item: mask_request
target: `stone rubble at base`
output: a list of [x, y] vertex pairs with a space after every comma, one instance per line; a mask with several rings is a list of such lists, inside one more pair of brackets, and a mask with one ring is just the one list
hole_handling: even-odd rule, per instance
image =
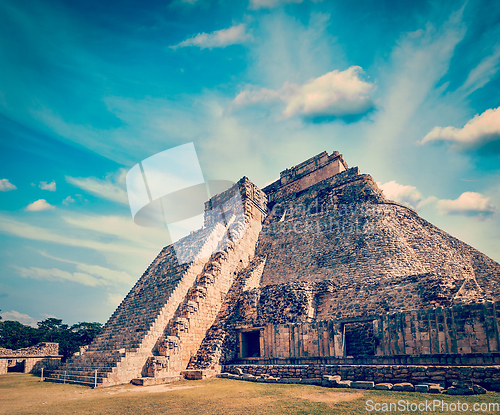
[[240, 374], [224, 373], [226, 372], [215, 375], [218, 378], [257, 382], [262, 383], [278, 383], [291, 384], [314, 385], [332, 388], [348, 388], [355, 389], [378, 390], [406, 392], [432, 393], [436, 394], [463, 395], [468, 395], [485, 394], [487, 391], [479, 385], [472, 383], [459, 383], [455, 382], [454, 385], [446, 389], [438, 384], [427, 383], [414, 385], [408, 382], [394, 384], [390, 383], [376, 383], [372, 381], [363, 381], [341, 380], [339, 376], [333, 376], [325, 375], [321, 378], [282, 378], [265, 375], [256, 376], [244, 373]]

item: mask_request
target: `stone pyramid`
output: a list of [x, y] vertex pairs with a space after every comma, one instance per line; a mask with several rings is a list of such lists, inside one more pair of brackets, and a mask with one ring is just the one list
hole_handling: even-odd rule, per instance
[[[348, 319], [369, 321], [371, 317], [415, 310], [438, 310], [462, 304], [486, 304], [500, 300], [500, 264], [421, 218], [411, 208], [386, 199], [370, 176], [348, 167], [341, 154], [324, 152], [290, 169], [281, 172], [280, 179], [261, 190], [245, 177], [230, 189], [206, 202], [206, 211], [222, 205], [238, 190], [243, 203], [244, 221], [238, 224], [228, 222], [224, 230], [231, 240], [211, 255], [179, 266], [172, 244], [163, 249], [129, 293], [106, 324], [103, 333], [94, 340], [87, 352], [70, 360], [48, 379], [103, 386], [133, 382], [141, 384], [165, 383], [183, 376], [205, 376], [220, 370], [220, 365], [253, 352], [248, 350], [257, 347], [255, 354], [273, 355], [265, 335], [258, 337], [256, 346], [251, 334], [266, 326], [285, 324], [316, 323], [327, 330], [333, 322]], [[196, 233], [204, 240], [220, 241], [220, 228], [206, 220], [205, 226]], [[347, 336], [331, 331], [331, 354], [345, 355], [344, 339], [338, 344], [333, 336]]]

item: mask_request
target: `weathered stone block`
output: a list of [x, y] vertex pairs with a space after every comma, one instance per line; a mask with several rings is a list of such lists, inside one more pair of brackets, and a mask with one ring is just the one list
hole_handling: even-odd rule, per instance
[[339, 382], [341, 380], [341, 376], [337, 375], [323, 375], [323, 379], [327, 380], [331, 382]]
[[414, 392], [415, 388], [414, 388], [413, 384], [407, 382], [403, 382], [403, 383], [394, 384], [392, 390], [397, 391]]
[[323, 379], [319, 378], [304, 378], [299, 382], [302, 384], [318, 385], [322, 385]]
[[393, 388], [393, 384], [391, 383], [379, 383], [374, 386], [374, 389], [379, 390], [391, 390]]
[[446, 391], [447, 394], [450, 395], [472, 395], [474, 394], [474, 390], [471, 388], [462, 388], [451, 386]]
[[374, 389], [374, 382], [370, 381], [354, 381], [353, 383], [352, 381], [350, 387], [356, 389]]
[[438, 394], [442, 393], [445, 389], [444, 387], [437, 385], [429, 385], [428, 392], [431, 393], [436, 393]]
[[301, 382], [301, 378], [281, 378], [276, 382], [280, 383], [289, 384], [294, 384], [299, 383]]
[[429, 389], [429, 385], [415, 385], [415, 391], [417, 392], [424, 393], [428, 393]]

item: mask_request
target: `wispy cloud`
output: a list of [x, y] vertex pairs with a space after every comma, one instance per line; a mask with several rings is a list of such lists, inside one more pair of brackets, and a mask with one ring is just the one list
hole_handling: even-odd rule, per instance
[[56, 191], [56, 182], [54, 181], [48, 183], [44, 181], [41, 181], [39, 185], [39, 188], [43, 190], [45, 190], [52, 191], [52, 192]]
[[99, 179], [95, 177], [79, 177], [79, 178], [67, 176], [65, 177], [67, 182], [98, 197], [123, 204], [128, 205], [128, 199], [126, 191], [124, 189], [124, 179], [126, 171], [125, 169], [121, 169], [116, 173], [108, 174], [105, 179]]
[[[125, 243], [119, 236], [119, 230], [113, 229], [113, 225], [108, 225], [107, 232], [99, 228], [99, 224], [103, 225], [106, 221], [103, 216], [100, 220], [96, 220], [95, 226], [90, 225], [86, 228], [92, 230], [87, 237], [74, 237], [63, 235], [51, 230], [21, 222], [7, 215], [0, 214], [0, 232], [6, 233], [27, 239], [51, 242], [63, 245], [79, 247], [91, 249], [102, 252], [110, 252], [124, 254], [145, 254], [150, 256], [148, 249], [151, 249], [155, 242], [159, 243], [160, 237], [153, 238], [149, 243], [146, 243], [148, 233], [152, 236], [151, 229], [137, 226], [130, 220], [131, 224], [135, 226], [132, 233], [128, 227], [122, 232], [123, 238], [130, 240], [137, 236], [139, 241], [144, 240], [145, 249], [134, 245], [135, 244]], [[114, 240], [107, 243], [99, 241], [98, 238], [102, 232], [109, 234], [116, 234], [118, 240]], [[165, 232], [163, 232], [163, 238], [168, 242]], [[163, 229], [153, 229], [159, 233]]]
[[3, 320], [6, 320], [17, 321], [21, 323], [32, 327], [37, 328], [37, 320], [36, 320], [27, 314], [24, 314], [14, 310], [9, 311], [11, 312], [4, 312], [0, 314], [1, 315]]
[[167, 233], [164, 228], [148, 228], [139, 226], [134, 223], [131, 216], [126, 217], [115, 215], [63, 215], [63, 220], [68, 224], [72, 225], [77, 228], [86, 230], [92, 233], [98, 233], [114, 237], [120, 240], [132, 242], [137, 244], [145, 248], [153, 248], [162, 247], [170, 243]]
[[435, 127], [419, 142], [423, 144], [434, 141], [447, 142], [453, 145], [454, 148], [462, 151], [475, 150], [486, 153], [492, 153], [496, 154], [500, 153], [500, 107], [493, 109], [489, 109], [473, 118], [462, 128], [456, 128], [451, 126], [445, 127]]
[[481, 88], [485, 85], [495, 76], [498, 71], [500, 62], [500, 46], [496, 46], [492, 54], [482, 59], [476, 67], [472, 69], [464, 83], [457, 91], [466, 95], [470, 94], [476, 90]]
[[97, 286], [102, 285], [111, 286], [132, 285], [135, 281], [129, 274], [123, 271], [119, 271], [96, 265], [91, 265], [76, 261], [55, 257], [39, 250], [38, 253], [46, 257], [57, 261], [76, 265], [77, 272], [70, 273], [56, 268], [50, 269], [44, 269], [32, 267], [28, 269], [14, 266], [22, 276], [27, 278], [42, 279], [53, 281], [59, 281], [66, 280], [75, 282], [90, 286]]
[[40, 199], [28, 205], [25, 209], [27, 211], [42, 211], [55, 209], [55, 206], [54, 206], [50, 204], [44, 199]]
[[370, 95], [374, 88], [373, 84], [362, 80], [359, 75], [363, 69], [358, 66], [353, 66], [344, 71], [335, 70], [300, 85], [286, 82], [278, 91], [264, 88], [255, 90], [248, 89], [239, 93], [233, 101], [233, 105], [237, 107], [264, 102], [282, 101], [287, 105], [282, 113], [282, 118], [289, 118], [295, 115], [300, 115], [308, 117], [330, 116], [339, 117], [362, 114], [374, 106]]
[[482, 218], [493, 215], [497, 209], [490, 203], [490, 199], [479, 193], [473, 192], [464, 192], [456, 200], [439, 200], [437, 203], [437, 207], [441, 214], [471, 216]]
[[215, 31], [211, 33], [200, 33], [193, 37], [185, 40], [176, 45], [169, 47], [175, 50], [178, 48], [194, 46], [202, 49], [223, 48], [227, 46], [244, 43], [251, 39], [251, 35], [247, 30], [247, 26], [244, 24], [239, 24], [226, 29]]
[[466, 28], [462, 21], [462, 8], [450, 15], [449, 19], [439, 29], [428, 23], [425, 28], [414, 32], [403, 34], [392, 52], [388, 64], [380, 66], [377, 86], [382, 95], [377, 102], [378, 111], [373, 124], [367, 125], [367, 134], [372, 146], [372, 152], [380, 151], [386, 153], [389, 142], [398, 142], [409, 136], [409, 131], [419, 128], [421, 124], [427, 122], [426, 118], [422, 121], [420, 112], [425, 110], [427, 105], [436, 105], [436, 86], [447, 73], [457, 45], [461, 42], [466, 32]]
[[122, 271], [116, 271], [106, 268], [98, 266], [91, 266], [83, 264], [76, 265], [77, 271], [72, 273], [55, 268], [49, 269], [44, 269], [36, 267], [24, 268], [26, 267], [12, 266], [21, 277], [40, 280], [57, 281], [69, 281], [92, 287], [118, 285], [124, 284], [129, 285], [133, 282], [132, 278], [126, 273]]
[[8, 191], [15, 190], [18, 188], [10, 182], [8, 179], [1, 179], [0, 182], [0, 191], [4, 192]]
[[424, 198], [415, 186], [408, 185], [404, 185], [400, 184], [395, 181], [391, 181], [383, 184], [377, 181], [378, 187], [382, 190], [384, 194], [388, 199], [393, 200], [400, 203], [413, 208], [418, 209], [424, 205], [436, 200], [436, 198], [432, 197]]

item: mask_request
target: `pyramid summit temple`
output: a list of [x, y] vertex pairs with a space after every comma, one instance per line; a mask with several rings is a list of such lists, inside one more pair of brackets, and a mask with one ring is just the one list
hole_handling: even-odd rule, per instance
[[[144, 385], [170, 382], [183, 376], [189, 379], [202, 378], [238, 368], [248, 373], [308, 378], [331, 374], [349, 375], [353, 380], [445, 382], [472, 378], [493, 390], [500, 390], [500, 264], [421, 218], [413, 209], [385, 198], [370, 175], [360, 173], [357, 167], [349, 168], [341, 154], [324, 152], [280, 173], [279, 179], [261, 190], [245, 176], [229, 189], [205, 202], [205, 226], [176, 244], [206, 255], [194, 255], [191, 262], [178, 261], [173, 244], [164, 248], [133, 287], [86, 351], [68, 361], [46, 379], [107, 387], [130, 382]], [[224, 220], [214, 220], [213, 211], [220, 211]]]

